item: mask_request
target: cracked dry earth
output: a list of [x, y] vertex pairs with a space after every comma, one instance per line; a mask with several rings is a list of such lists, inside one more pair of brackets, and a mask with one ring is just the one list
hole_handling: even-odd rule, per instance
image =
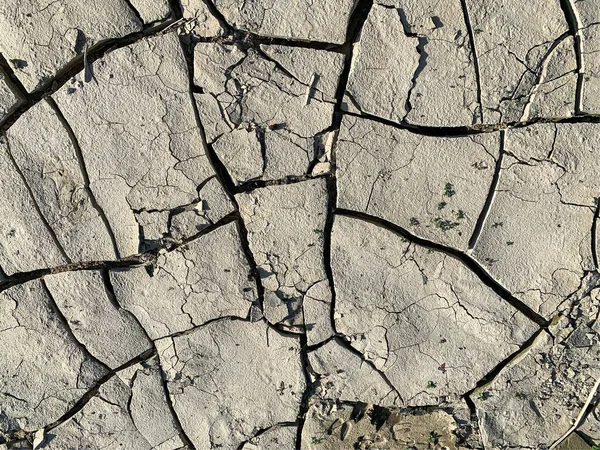
[[0, 9], [0, 449], [97, 450], [345, 450], [599, 450], [600, 441], [600, 276], [598, 268], [600, 161], [600, 0], [51, 0], [3, 0]]

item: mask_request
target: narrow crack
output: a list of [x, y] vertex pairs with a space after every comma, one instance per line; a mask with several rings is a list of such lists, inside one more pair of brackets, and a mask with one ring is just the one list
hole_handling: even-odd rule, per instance
[[164, 246], [155, 248], [146, 252], [125, 257], [118, 260], [82, 261], [83, 262], [70, 263], [58, 266], [33, 270], [26, 272], [18, 272], [6, 277], [0, 281], [0, 292], [12, 287], [49, 275], [72, 271], [90, 270], [117, 269], [139, 267], [145, 266], [152, 267], [155, 263], [158, 254], [162, 252], [170, 252], [187, 244], [227, 224], [239, 219], [238, 213], [234, 212], [222, 218], [222, 219], [180, 242], [170, 243]]
[[252, 442], [256, 438], [272, 430], [277, 428], [288, 427], [292, 427], [297, 426], [297, 422], [279, 422], [269, 426], [265, 428], [259, 429], [258, 431], [254, 432], [252, 437], [242, 442], [237, 446], [236, 450], [243, 450], [244, 446]]
[[532, 321], [542, 327], [548, 327], [549, 321], [545, 319], [520, 300], [515, 297], [503, 286], [497, 281], [474, 259], [466, 253], [451, 247], [446, 246], [414, 235], [407, 230], [386, 220], [361, 212], [343, 209], [337, 209], [335, 213], [341, 215], [365, 221], [389, 230], [418, 245], [438, 251], [449, 255], [457, 259], [472, 271], [481, 281], [495, 292], [499, 296], [523, 314]]
[[477, 88], [477, 102], [479, 106], [479, 120], [482, 124], [484, 120], [483, 114], [482, 91], [481, 74], [475, 40], [474, 33], [466, 0], [461, 0], [461, 6], [463, 14], [465, 26], [466, 26], [470, 44], [475, 75], [475, 79]]
[[124, 0], [127, 5], [127, 6], [143, 26], [144, 22], [144, 21], [139, 11], [134, 6], [131, 1], [132, 0]]
[[[161, 380], [161, 384], [169, 411], [173, 419], [174, 424], [185, 447], [189, 450], [196, 450], [196, 448], [189, 437], [185, 431], [177, 414], [174, 407], [172, 399], [169, 392], [166, 375], [164, 371], [161, 366], [159, 370]], [[160, 362], [160, 357], [156, 348], [155, 343], [153, 343], [154, 354], [158, 357]]]
[[[34, 207], [37, 213], [51, 237], [51, 238], [61, 255], [68, 264], [73, 262], [66, 252], [55, 232], [42, 212], [40, 207], [28, 182], [21, 169], [18, 165], [12, 154], [8, 137], [4, 134], [3, 138], [6, 144], [7, 149], [7, 153], [12, 164], [23, 183], [27, 191]], [[0, 286], [3, 284], [0, 281]]]
[[94, 45], [85, 52], [73, 58], [70, 62], [60, 69], [57, 72], [53, 77], [47, 80], [38, 88], [27, 95], [27, 102], [16, 109], [13, 113], [6, 117], [4, 121], [0, 126], [0, 133], [8, 130], [16, 120], [30, 108], [37, 103], [62, 88], [64, 84], [80, 72], [85, 69], [85, 64], [89, 65], [101, 58], [111, 51], [131, 45], [136, 42], [149, 37], [160, 35], [172, 25], [175, 21], [172, 17], [167, 20], [146, 26], [141, 31], [130, 34], [120, 38], [114, 38], [101, 41]]
[[81, 148], [73, 130], [55, 101], [51, 97], [47, 97], [45, 100], [56, 114], [66, 131], [73, 146], [80, 170], [84, 183], [84, 189], [90, 199], [90, 203], [97, 212], [103, 223], [109, 236], [113, 249], [115, 255], [118, 260], [121, 257], [115, 235], [104, 211], [98, 202], [92, 189], [88, 171], [85, 162]]
[[89, 359], [98, 364], [106, 371], [110, 373], [111, 369], [107, 365], [92, 354], [83, 343], [79, 341], [73, 332], [66, 317], [65, 317], [57, 303], [52, 293], [48, 287], [44, 279], [40, 279], [40, 283], [42, 288], [49, 299], [50, 304], [55, 313], [58, 320], [62, 325], [65, 330], [68, 337], [86, 354]]
[[505, 131], [500, 131], [500, 146], [492, 180], [490, 186], [483, 208], [479, 216], [472, 234], [469, 240], [468, 247], [468, 251], [474, 248], [485, 224], [496, 193], [496, 189], [499, 181], [504, 154], [505, 142]]
[[254, 180], [234, 186], [231, 189], [235, 194], [253, 191], [253, 190], [271, 186], [291, 184], [322, 178], [328, 178], [327, 174], [314, 175], [316, 176], [306, 175], [289, 175], [281, 179], [267, 180]]
[[574, 41], [574, 49], [576, 57], [577, 73], [577, 80], [575, 98], [575, 114], [577, 115], [582, 113], [582, 90], [584, 74], [584, 66], [582, 54], [583, 55], [580, 29], [582, 28], [578, 17], [577, 12], [572, 0], [559, 0], [560, 6], [563, 11], [570, 33], [573, 37]]
[[597, 271], [600, 271], [600, 267], [598, 251], [598, 247], [600, 244], [598, 241], [598, 235], [600, 231], [598, 228], [598, 223], [600, 219], [600, 197], [596, 197], [596, 206], [594, 216], [592, 223], [591, 236], [591, 251], [594, 265]]
[[95, 386], [84, 394], [75, 404], [71, 409], [55, 421], [44, 427], [46, 433], [59, 426], [73, 417], [82, 410], [85, 406], [98, 392], [102, 385], [103, 385], [115, 376], [120, 371], [142, 362], [146, 361], [156, 355], [156, 350], [153, 348], [142, 353], [114, 370], [109, 370], [109, 372], [96, 382]]
[[588, 123], [592, 123], [596, 124], [600, 123], [600, 114], [579, 114], [575, 116], [563, 118], [536, 118], [523, 122], [517, 121], [494, 124], [477, 124], [469, 126], [454, 126], [450, 127], [446, 126], [440, 127], [432, 126], [416, 125], [404, 122], [397, 122], [367, 113], [357, 113], [346, 111], [345, 115], [373, 121], [398, 129], [405, 130], [420, 135], [436, 137], [456, 137], [491, 133], [512, 128], [521, 128], [543, 123], [565, 124]]

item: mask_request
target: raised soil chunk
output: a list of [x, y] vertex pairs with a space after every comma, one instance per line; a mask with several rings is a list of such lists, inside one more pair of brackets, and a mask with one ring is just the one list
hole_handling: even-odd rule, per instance
[[346, 108], [397, 122], [406, 122], [419, 125], [438, 126], [459, 126], [480, 123], [481, 117], [474, 59], [467, 29], [465, 25], [460, 0], [439, 2], [434, 0], [400, 2], [393, 1], [376, 1], [370, 11], [357, 42], [354, 46], [352, 64], [345, 98]]
[[213, 322], [190, 333], [157, 341], [157, 346], [162, 367], [167, 377], [167, 384], [174, 408], [188, 437], [197, 448], [217, 447], [236, 448], [253, 437], [257, 430], [265, 429], [282, 422], [293, 422], [297, 418], [305, 385], [305, 381], [300, 358], [300, 343], [298, 338], [283, 335], [261, 321], [252, 323], [244, 321], [226, 319]]
[[[135, 214], [142, 211], [159, 210], [170, 210], [198, 201], [198, 188], [215, 174], [205, 154], [190, 95], [186, 63], [176, 33], [168, 33], [136, 42], [130, 46], [113, 51], [94, 63], [92, 77], [94, 81], [86, 82], [87, 72], [80, 73], [53, 96], [71, 128], [77, 141], [89, 175], [90, 187], [112, 230], [121, 256], [138, 253], [139, 247], [139, 228]], [[202, 199], [209, 205], [213, 202], [220, 202], [226, 195], [222, 189], [213, 199]]]
[[[536, 118], [564, 118], [574, 114], [577, 78], [577, 66], [573, 40], [569, 35], [569, 26], [559, 1], [552, 2], [505, 0], [490, 2], [483, 0], [465, 0], [472, 28], [478, 60], [481, 83], [481, 97], [484, 123], [504, 123], [530, 120]], [[539, 15], [543, 9], [543, 21]]]
[[23, 96], [9, 79], [4, 71], [0, 70], [0, 125], [7, 116], [8, 116], [18, 107], [24, 102]]
[[63, 321], [49, 292], [42, 281], [36, 280], [7, 289], [0, 294], [0, 360], [2, 364], [0, 371], [0, 438], [5, 437], [9, 442], [14, 434], [24, 431], [31, 432], [50, 424], [62, 417], [88, 391], [107, 373], [106, 367], [93, 358], [75, 338]]
[[30, 92], [49, 82], [60, 70], [64, 68], [76, 57], [82, 55], [96, 44], [106, 40], [118, 38], [142, 30], [142, 24], [126, 0], [79, 0], [75, 1], [59, 0], [49, 2], [45, 0], [4, 0], [0, 6], [0, 34], [3, 38], [0, 43], [0, 52], [9, 63], [18, 78], [26, 89]]
[[336, 329], [378, 369], [384, 373], [396, 389], [405, 405], [424, 405], [457, 398], [474, 387], [476, 383], [505, 358], [514, 352], [537, 330], [537, 326], [500, 297], [468, 268], [452, 256], [411, 243], [392, 232], [364, 221], [339, 215], [335, 219], [332, 234], [332, 254], [331, 261], [336, 293], [335, 315]]
[[108, 282], [99, 271], [71, 271], [45, 277], [45, 282], [60, 311], [67, 321], [72, 332], [76, 339], [83, 344], [90, 354], [105, 364], [111, 369], [115, 369], [127, 363], [143, 353], [151, 349], [152, 345], [144, 331], [131, 313], [120, 308], [116, 303], [109, 289]]
[[243, 50], [240, 46], [211, 43], [197, 43], [194, 50], [194, 83], [203, 92], [194, 94], [207, 139], [236, 185], [258, 179], [271, 180], [307, 174], [314, 163], [327, 161], [327, 148], [338, 80], [342, 70], [343, 54], [333, 52], [273, 45], [263, 45], [258, 49]]
[[578, 289], [585, 272], [594, 269], [591, 253], [592, 241], [591, 233], [597, 195], [600, 190], [600, 170], [597, 164], [600, 135], [593, 124], [541, 124], [523, 128], [510, 130], [506, 133], [504, 157], [497, 187], [490, 210], [472, 254], [493, 277], [536, 312], [547, 318], [552, 317], [560, 304]]
[[183, 444], [168, 405], [157, 360], [154, 358], [121, 370], [101, 386], [96, 394], [71, 418], [47, 433], [42, 448], [50, 450], [70, 450], [74, 448], [97, 450], [109, 448], [124, 448], [134, 450], [172, 450], [181, 449]]
[[[304, 302], [313, 302], [328, 301], [326, 294], [327, 287], [321, 283], [327, 282], [323, 257], [323, 243], [328, 197], [325, 179], [317, 179], [292, 184], [271, 186], [236, 195], [242, 217], [248, 232], [248, 242], [255, 259], [264, 289], [264, 315], [270, 323], [280, 323], [293, 330], [301, 330], [303, 323], [302, 307]], [[308, 335], [314, 327], [313, 321], [325, 321], [329, 324], [329, 313], [318, 316], [311, 314], [310, 325], [305, 328]], [[310, 292], [319, 283], [322, 293], [317, 295], [316, 291]], [[316, 329], [321, 333], [322, 327], [317, 325]]]
[[144, 266], [127, 270], [110, 270], [110, 276], [116, 299], [123, 308], [134, 314], [149, 335], [153, 339], [188, 330], [210, 320], [225, 316], [233, 316], [244, 318], [248, 315], [252, 302], [257, 298], [256, 285], [251, 276], [251, 271], [242, 248], [235, 222], [219, 228], [186, 245], [169, 252], [160, 254], [156, 263], [150, 273]]
[[250, 2], [239, 0], [215, 0], [213, 3], [229, 24], [233, 27], [264, 36], [310, 41], [330, 42], [340, 44], [344, 43], [349, 19], [356, 3], [354, 0], [291, 0], [284, 2], [275, 2], [268, 0], [261, 0]]
[[500, 135], [496, 133], [459, 137], [434, 137], [421, 135], [387, 126], [374, 121], [353, 117], [344, 117], [336, 146], [337, 165], [338, 207], [365, 213], [384, 219], [406, 229], [417, 236], [462, 250], [466, 249], [491, 187], [500, 146]]

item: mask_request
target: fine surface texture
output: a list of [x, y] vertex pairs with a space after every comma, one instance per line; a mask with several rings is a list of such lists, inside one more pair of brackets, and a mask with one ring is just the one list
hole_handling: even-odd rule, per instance
[[600, 450], [600, 0], [3, 0], [0, 11], [0, 450]]

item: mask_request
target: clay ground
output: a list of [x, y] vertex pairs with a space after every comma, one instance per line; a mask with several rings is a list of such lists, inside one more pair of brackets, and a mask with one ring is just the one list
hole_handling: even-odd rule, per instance
[[600, 450], [600, 280], [598, 255], [600, 176], [600, 0], [3, 0], [0, 7], [0, 449], [101, 450], [461, 450]]

